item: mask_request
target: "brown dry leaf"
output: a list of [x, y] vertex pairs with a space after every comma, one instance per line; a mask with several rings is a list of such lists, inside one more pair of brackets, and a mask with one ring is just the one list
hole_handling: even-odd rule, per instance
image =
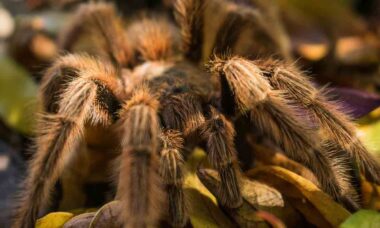
[[[243, 198], [243, 203], [239, 208], [233, 209], [224, 208], [239, 226], [246, 227], [270, 227], [268, 223], [272, 223], [274, 221], [281, 221], [290, 227], [296, 227], [305, 225], [302, 217], [283, 197], [279, 191], [267, 185], [257, 181], [247, 179], [242, 177], [240, 185]], [[216, 171], [209, 169], [203, 169], [198, 172], [198, 175], [201, 180], [214, 195], [217, 195], [220, 180]], [[269, 220], [265, 217], [261, 216], [257, 212], [265, 211], [266, 215], [271, 214], [273, 219]]]
[[111, 202], [106, 204], [99, 209], [94, 216], [89, 226], [89, 228], [118, 228], [122, 226], [118, 222], [118, 216], [120, 213], [120, 208], [119, 201], [113, 201]]
[[79, 215], [72, 218], [64, 224], [63, 228], [88, 228], [91, 222], [95, 215], [95, 212], [91, 212], [87, 213], [84, 213]]
[[293, 206], [297, 208], [309, 222], [319, 227], [337, 227], [349, 217], [350, 213], [312, 183], [308, 180], [290, 171], [280, 167], [272, 166], [267, 166], [254, 169], [248, 172], [247, 176], [271, 185], [280, 191], [291, 202]]

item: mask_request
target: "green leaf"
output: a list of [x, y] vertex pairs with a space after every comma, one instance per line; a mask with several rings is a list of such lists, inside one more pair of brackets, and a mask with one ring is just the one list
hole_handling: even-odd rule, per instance
[[344, 223], [340, 225], [340, 228], [358, 228], [356, 227], [365, 228], [372, 228], [379, 227], [380, 225], [380, 213], [375, 211], [369, 210], [360, 210], [347, 219]]
[[37, 92], [37, 86], [32, 79], [24, 69], [12, 60], [8, 58], [0, 56], [0, 115], [8, 125], [23, 133], [27, 134], [30, 133], [35, 119], [34, 115], [37, 109], [37, 104], [36, 100]]
[[368, 149], [369, 149], [369, 151], [378, 155], [380, 155], [380, 145], [379, 143], [380, 139], [380, 135], [378, 134], [380, 131], [380, 120], [378, 119], [376, 120], [371, 122], [367, 124], [363, 124], [359, 127], [358, 134], [360, 138]]

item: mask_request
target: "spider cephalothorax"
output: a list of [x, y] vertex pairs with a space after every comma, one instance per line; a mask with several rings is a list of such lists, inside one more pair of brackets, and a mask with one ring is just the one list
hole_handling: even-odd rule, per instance
[[[81, 7], [72, 25], [65, 32], [61, 41], [62, 48], [69, 51], [84, 50], [77, 43], [83, 33], [98, 32], [96, 37], [86, 36], [95, 46], [85, 47], [87, 54], [69, 54], [59, 58], [45, 74], [41, 88], [41, 98], [44, 108], [36, 141], [37, 151], [31, 162], [30, 169], [17, 213], [15, 227], [32, 227], [41, 211], [47, 204], [51, 190], [58, 178], [67, 179], [101, 179], [108, 175], [93, 176], [95, 170], [100, 170], [90, 162], [81, 166], [74, 178], [69, 173], [76, 169], [76, 161], [83, 159], [93, 160], [95, 155], [111, 171], [115, 171], [116, 197], [121, 203], [120, 218], [126, 227], [139, 227], [154, 226], [162, 215], [168, 214], [168, 220], [175, 226], [185, 226], [187, 217], [182, 187], [183, 175], [182, 165], [187, 153], [197, 146], [205, 148], [211, 165], [219, 172], [221, 183], [218, 198], [221, 204], [228, 207], [238, 207], [242, 201], [239, 188], [239, 168], [236, 161], [237, 153], [250, 153], [250, 148], [235, 148], [234, 141], [235, 133], [241, 133], [234, 125], [236, 120], [242, 117], [251, 130], [243, 132], [259, 131], [276, 143], [286, 155], [308, 167], [317, 177], [320, 188], [352, 211], [361, 206], [357, 202], [358, 193], [352, 187], [346, 161], [356, 161], [367, 178], [376, 183], [380, 183], [379, 165], [370, 156], [355, 135], [353, 126], [341, 112], [325, 98], [323, 92], [313, 87], [307, 78], [295, 67], [279, 61], [265, 60], [251, 60], [236, 56], [222, 57], [223, 49], [234, 45], [238, 40], [233, 28], [238, 31], [240, 20], [234, 20], [218, 32], [214, 49], [216, 55], [210, 56], [206, 67], [200, 65], [202, 54], [204, 1], [184, 0], [176, 3], [176, 15], [180, 30], [163, 18], [146, 18], [129, 23], [124, 31], [111, 6], [103, 4], [89, 4]], [[235, 7], [230, 16], [236, 19], [247, 15], [247, 9], [241, 11]], [[66, 207], [82, 206], [80, 200], [73, 200]], [[74, 198], [80, 193], [72, 190], [68, 195]], [[161, 208], [165, 200], [168, 206], [166, 214]], [[299, 111], [308, 118], [300, 119]]]

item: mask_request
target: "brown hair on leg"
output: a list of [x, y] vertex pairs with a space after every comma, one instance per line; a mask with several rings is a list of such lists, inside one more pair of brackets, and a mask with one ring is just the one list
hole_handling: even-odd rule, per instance
[[88, 3], [80, 6], [68, 27], [63, 32], [59, 40], [60, 46], [63, 49], [71, 52], [76, 51], [76, 44], [80, 41], [82, 37], [87, 37], [85, 42], [93, 44], [91, 49], [87, 48], [79, 51], [84, 51], [108, 59], [117, 66], [127, 66], [132, 56], [132, 50], [125, 36], [125, 34], [121, 20], [116, 14], [115, 10], [112, 4], [102, 3]]
[[139, 59], [136, 59], [136, 62], [143, 61], [150, 61], [171, 60], [175, 58], [179, 49], [179, 38], [177, 34], [177, 29], [174, 25], [169, 22], [169, 20], [163, 17], [144, 17], [143, 19], [137, 20], [130, 25], [129, 26], [127, 31], [128, 37], [134, 45], [135, 53]]
[[349, 157], [360, 164], [360, 167], [367, 179], [377, 184], [380, 184], [380, 166], [366, 149], [363, 144], [356, 135], [355, 130], [355, 126], [345, 114], [339, 110], [339, 105], [328, 100], [326, 90], [322, 89], [318, 89], [313, 86], [311, 81], [301, 72], [293, 66], [287, 65], [277, 61], [262, 61], [257, 63], [268, 75], [268, 79], [274, 88], [283, 90], [287, 92], [287, 96], [289, 100], [299, 103], [305, 107], [315, 118], [318, 123], [331, 139], [338, 144], [341, 149], [347, 152]]
[[182, 50], [186, 58], [193, 62], [199, 62], [202, 58], [203, 40], [204, 6], [206, 0], [180, 0], [176, 1], [175, 8], [175, 13], [176, 19], [181, 29], [182, 42], [183, 44]]
[[221, 179], [221, 183], [219, 195], [219, 199], [223, 205], [233, 208], [240, 206], [242, 202], [241, 192], [240, 191], [238, 181], [238, 167], [236, 163], [236, 152], [234, 142], [235, 131], [231, 123], [222, 114], [212, 107], [210, 109], [210, 117], [206, 122], [202, 133], [202, 137], [207, 143], [206, 150], [210, 162], [217, 170]]
[[[84, 66], [76, 68], [79, 62], [73, 60], [82, 59], [78, 56], [70, 56], [66, 62], [62, 60], [63, 65], [58, 64], [47, 72], [55, 72], [56, 69], [61, 74], [57, 75], [49, 73], [46, 81], [42, 90], [41, 96], [45, 104], [45, 110], [51, 113], [42, 115], [39, 121], [36, 142], [36, 152], [29, 166], [29, 172], [25, 184], [25, 190], [21, 193], [21, 197], [18, 208], [16, 212], [14, 227], [33, 227], [38, 215], [39, 211], [47, 205], [51, 189], [67, 164], [73, 156], [78, 144], [82, 139], [85, 122], [92, 124], [102, 124], [107, 125], [111, 124], [112, 118], [112, 110], [107, 102], [101, 102], [104, 97], [105, 93], [99, 94], [99, 86], [108, 92], [106, 95], [107, 101], [112, 101], [112, 104], [119, 102], [113, 93], [118, 84], [115, 81], [115, 77], [109, 77], [97, 68], [91, 68], [91, 70], [86, 70]], [[62, 65], [70, 67], [77, 73], [74, 78], [61, 69]], [[59, 88], [60, 92], [51, 100], [47, 99], [50, 94], [54, 90], [51, 88]], [[57, 77], [61, 77], [58, 82], [54, 81]], [[49, 108], [54, 106], [54, 111]]]
[[120, 218], [125, 227], [152, 227], [156, 226], [160, 216], [162, 195], [162, 187], [160, 183], [160, 178], [158, 174], [159, 162], [158, 157], [160, 128], [157, 114], [158, 102], [150, 93], [147, 88], [138, 88], [129, 101], [122, 108], [120, 123], [122, 136], [121, 141], [122, 152], [120, 162], [117, 196], [122, 201], [122, 214], [120, 214]]
[[23, 227], [28, 228], [34, 227], [36, 221], [40, 211], [46, 206], [49, 200], [50, 192], [68, 160], [73, 156], [73, 151], [80, 137], [82, 128], [77, 123], [58, 116], [49, 116], [47, 115], [40, 119], [46, 127], [46, 130], [39, 135], [36, 143], [37, 145], [37, 150], [29, 165], [27, 179], [25, 180], [23, 190], [20, 194], [20, 199], [17, 204], [17, 207], [14, 218], [15, 219], [12, 227], [19, 228]]
[[38, 126], [39, 130], [36, 142], [37, 150], [29, 166], [29, 173], [25, 183], [25, 189], [21, 194], [22, 197], [19, 202], [19, 207], [16, 213], [14, 227], [33, 227], [39, 212], [47, 204], [51, 190], [66, 165], [74, 155], [76, 147], [81, 139], [85, 121], [91, 117], [90, 112], [96, 99], [96, 85], [92, 82], [80, 78], [73, 81], [62, 95], [62, 99], [60, 100], [58, 114], [50, 114], [43, 115]]
[[[300, 121], [295, 113], [289, 105], [282, 92], [273, 90], [269, 82], [265, 79], [261, 70], [252, 62], [238, 57], [234, 57], [226, 61], [217, 59], [211, 64], [211, 70], [226, 80], [232, 95], [236, 101], [236, 105], [240, 113], [249, 113], [253, 124], [261, 131], [268, 135], [272, 140], [280, 146], [289, 157], [303, 164], [316, 174], [322, 189], [338, 201], [342, 202], [342, 188], [337, 179], [342, 177], [337, 166], [333, 166], [328, 158], [329, 153], [324, 150], [317, 134]], [[356, 205], [351, 206], [356, 208]]]
[[169, 221], [173, 227], [184, 227], [188, 219], [186, 211], [185, 201], [183, 189], [183, 157], [181, 151], [183, 147], [183, 141], [184, 141], [180, 132], [176, 130], [164, 130], [161, 135], [162, 149], [160, 155], [160, 173], [164, 183], [166, 184], [166, 188], [168, 196], [169, 210]]
[[198, 132], [205, 121], [205, 117], [204, 117], [201, 103], [199, 101], [199, 97], [193, 95], [189, 93], [184, 93], [182, 94], [172, 94], [167, 96], [163, 96], [160, 98], [161, 106], [162, 107], [160, 111], [162, 118], [163, 125], [168, 129], [175, 129], [180, 130], [183, 134], [184, 138], [194, 137]]
[[46, 72], [42, 78], [39, 93], [39, 98], [42, 102], [44, 111], [50, 113], [58, 113], [60, 99], [70, 83], [74, 80], [80, 77], [85, 77], [100, 76], [110, 89], [114, 92], [116, 96], [120, 97], [122, 92], [119, 88], [121, 88], [117, 80], [116, 71], [112, 65], [105, 63], [101, 63], [98, 59], [82, 54], [69, 54], [58, 58], [54, 64]]

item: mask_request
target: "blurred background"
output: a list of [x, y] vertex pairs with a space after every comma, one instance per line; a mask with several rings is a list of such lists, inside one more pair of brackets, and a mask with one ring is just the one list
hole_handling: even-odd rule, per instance
[[[344, 111], [350, 114], [358, 124], [358, 134], [372, 153], [380, 158], [380, 0], [258, 0], [229, 0], [239, 5], [249, 5], [263, 14], [264, 22], [255, 28], [254, 35], [247, 38], [255, 44], [248, 44], [248, 48], [236, 48], [237, 53], [255, 58], [274, 56], [294, 62], [309, 74], [319, 86], [327, 85], [331, 88], [330, 95], [333, 99], [339, 99]], [[66, 53], [59, 48], [58, 41], [61, 29], [70, 21], [70, 17], [77, 5], [87, 1], [73, 0], [0, 0], [0, 212], [0, 227], [7, 227], [12, 198], [25, 169], [25, 163], [30, 157], [31, 139], [33, 135], [33, 126], [38, 105], [36, 97], [41, 76], [45, 70], [59, 54]], [[149, 11], [167, 14], [169, 18], [173, 18], [172, 12], [173, 0], [119, 0], [114, 2], [127, 21], [130, 16]], [[213, 25], [220, 15], [216, 11], [206, 16], [206, 21]], [[277, 44], [275, 48], [268, 43], [268, 39]]]

